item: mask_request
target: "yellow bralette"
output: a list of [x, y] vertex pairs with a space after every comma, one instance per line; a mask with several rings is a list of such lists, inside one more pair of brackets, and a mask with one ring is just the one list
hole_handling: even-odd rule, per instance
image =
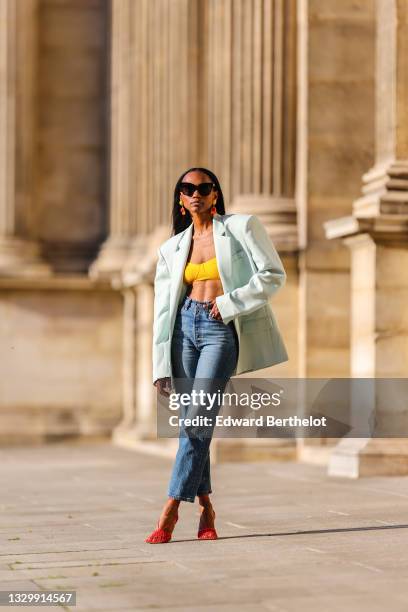
[[220, 280], [217, 263], [216, 257], [213, 258], [199, 264], [192, 263], [190, 262], [186, 265], [184, 273], [184, 282], [187, 284], [192, 284], [193, 281], [200, 280]]

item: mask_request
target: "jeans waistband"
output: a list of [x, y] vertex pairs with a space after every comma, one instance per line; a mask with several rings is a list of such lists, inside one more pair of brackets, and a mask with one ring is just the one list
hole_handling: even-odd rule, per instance
[[197, 305], [207, 310], [210, 308], [211, 304], [211, 300], [203, 301], [199, 301], [186, 296], [185, 296], [180, 305], [187, 309], [192, 305]]

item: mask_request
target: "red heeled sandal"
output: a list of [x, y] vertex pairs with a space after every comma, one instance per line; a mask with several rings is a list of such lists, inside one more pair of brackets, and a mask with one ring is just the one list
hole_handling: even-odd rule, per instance
[[[157, 527], [145, 540], [145, 542], [153, 544], [166, 543], [170, 541], [172, 536], [172, 533], [162, 528]], [[178, 520], [178, 514], [175, 520], [174, 525], [175, 526]], [[157, 525], [159, 525], [160, 520], [159, 518]]]
[[[197, 538], [203, 540], [214, 540], [218, 539], [218, 536], [216, 531], [215, 528], [207, 528], [209, 527], [198, 530]], [[216, 518], [216, 514], [214, 511], [214, 519]]]

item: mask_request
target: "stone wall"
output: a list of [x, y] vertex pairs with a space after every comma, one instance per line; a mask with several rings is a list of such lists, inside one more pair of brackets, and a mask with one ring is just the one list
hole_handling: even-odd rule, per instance
[[108, 287], [96, 289], [85, 278], [82, 282], [66, 280], [62, 282], [39, 286], [38, 282], [24, 285], [0, 279], [0, 360], [1, 366], [0, 389], [0, 444], [21, 443], [38, 443], [60, 438], [82, 436], [91, 437], [108, 436], [122, 416], [122, 303], [120, 295], [113, 293]]
[[36, 442], [68, 435], [108, 435], [120, 418], [122, 407], [122, 297], [107, 283], [92, 282], [87, 275], [88, 267], [106, 233], [109, 126], [108, 106], [109, 4], [106, 0], [0, 0], [0, 353], [0, 399], [1, 443]]

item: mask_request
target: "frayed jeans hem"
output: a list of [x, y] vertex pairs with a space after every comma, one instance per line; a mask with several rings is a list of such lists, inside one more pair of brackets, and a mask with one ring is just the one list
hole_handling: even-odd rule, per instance
[[189, 502], [193, 503], [195, 502], [195, 498], [187, 497], [178, 495], [174, 495], [170, 493], [169, 492], [168, 496], [176, 500]]

